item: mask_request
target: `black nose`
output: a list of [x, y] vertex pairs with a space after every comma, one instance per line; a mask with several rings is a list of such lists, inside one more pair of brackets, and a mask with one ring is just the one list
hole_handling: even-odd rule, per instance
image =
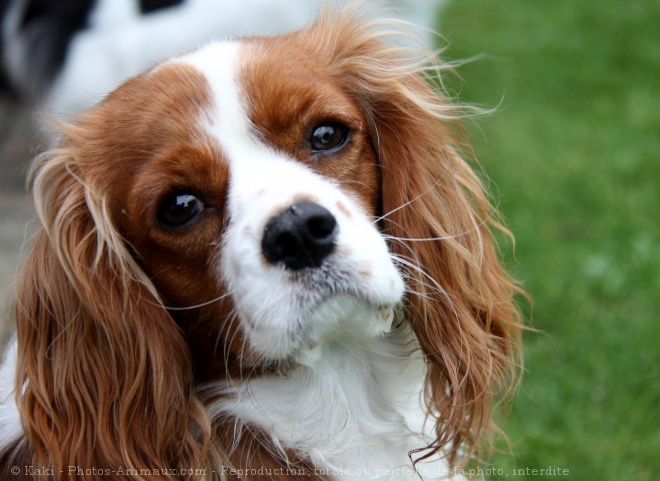
[[273, 264], [281, 263], [287, 268], [294, 271], [309, 267], [319, 267], [323, 261], [334, 249], [337, 230], [337, 221], [330, 211], [320, 205], [307, 201], [303, 201], [292, 205], [269, 220], [265, 227], [262, 242], [262, 251], [267, 260]]

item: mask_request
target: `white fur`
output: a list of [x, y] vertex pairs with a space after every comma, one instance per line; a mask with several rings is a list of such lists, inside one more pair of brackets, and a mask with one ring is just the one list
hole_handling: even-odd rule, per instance
[[6, 446], [17, 440], [22, 434], [22, 430], [19, 412], [16, 403], [15, 394], [15, 384], [17, 353], [17, 344], [15, 340], [7, 346], [4, 360], [0, 370], [0, 452]]
[[[426, 445], [432, 440], [424, 425], [425, 418], [420, 392], [425, 368], [419, 352], [411, 352], [411, 333], [402, 327], [386, 336], [358, 342], [347, 340], [328, 343], [313, 350], [305, 363], [282, 377], [267, 377], [240, 384], [207, 386], [207, 390], [216, 395], [219, 390], [231, 395], [228, 400], [216, 403], [210, 407], [211, 416], [218, 417], [229, 414], [239, 419], [236, 429], [239, 434], [246, 424], [258, 425], [267, 432], [281, 456], [283, 448], [293, 448], [307, 456], [321, 472], [333, 473], [336, 480], [366, 479], [401, 480], [419, 479], [408, 457], [409, 451]], [[425, 480], [439, 479], [451, 473], [443, 461], [437, 460], [431, 463], [419, 463], [416, 468]]]
[[[372, 221], [366, 217], [359, 206], [331, 180], [321, 176], [261, 142], [251, 130], [245, 104], [246, 97], [236, 77], [241, 62], [251, 56], [238, 42], [216, 43], [183, 59], [204, 73], [213, 92], [212, 122], [204, 121], [202, 126], [216, 138], [230, 167], [229, 222], [222, 247], [220, 277], [226, 281], [236, 305], [237, 314], [248, 339], [249, 348], [269, 359], [290, 361], [292, 367], [285, 375], [212, 384], [202, 388], [202, 392], [214, 397], [220, 392], [228, 395], [208, 408], [214, 418], [230, 415], [237, 418], [236, 435], [248, 424], [255, 424], [269, 434], [278, 455], [285, 456], [284, 449], [294, 449], [308, 457], [318, 469], [334, 475], [335, 479], [381, 479], [396, 480], [419, 479], [407, 454], [413, 449], [429, 445], [431, 438], [420, 396], [426, 370], [412, 333], [402, 326], [389, 333], [394, 310], [403, 297], [404, 285], [383, 240]], [[337, 248], [317, 273], [309, 273], [312, 289], [301, 285], [301, 277], [264, 261], [261, 256], [260, 238], [274, 206], [286, 207], [306, 195], [332, 212], [339, 225]], [[416, 466], [425, 479], [441, 478], [451, 474], [442, 460]], [[349, 209], [349, 216], [336, 207], [339, 202]], [[359, 274], [371, 270], [372, 277]]]
[[[141, 72], [159, 61], [179, 54], [209, 40], [231, 37], [257, 35], [275, 35], [295, 30], [310, 22], [318, 15], [324, 0], [250, 0], [232, 1], [210, 0], [187, 0], [180, 5], [147, 14], [140, 14], [137, 0], [97, 0], [90, 17], [90, 27], [75, 34], [68, 48], [66, 60], [45, 100], [48, 107], [56, 114], [70, 116], [90, 107], [126, 79]], [[33, 83], [35, 79], [30, 78], [28, 64], [34, 60], [32, 52], [28, 51], [29, 45], [21, 37], [19, 17], [25, 2], [14, 0], [4, 27], [4, 42], [7, 47], [7, 68], [16, 85], [22, 88]], [[366, 0], [365, 4], [380, 15], [390, 17], [399, 16], [415, 24], [424, 25], [420, 32], [428, 43], [431, 39], [430, 31], [435, 25], [437, 10], [444, 0], [405, 0], [393, 2], [394, 10], [383, 8], [386, 3], [379, 0]], [[347, 3], [347, 0], [335, 0], [331, 5]]]
[[[414, 335], [406, 325], [391, 327], [404, 293], [404, 284], [383, 239], [372, 220], [365, 215], [358, 202], [333, 182], [263, 143], [250, 128], [245, 98], [236, 75], [248, 53], [238, 42], [220, 42], [170, 62], [185, 62], [203, 73], [212, 89], [213, 103], [204, 114], [199, 126], [216, 139], [231, 172], [228, 196], [229, 224], [218, 253], [217, 280], [226, 282], [236, 306], [237, 317], [247, 337], [247, 347], [270, 360], [281, 361], [282, 375], [245, 380], [214, 382], [199, 389], [202, 398], [217, 399], [219, 393], [226, 394], [207, 408], [214, 420], [228, 415], [236, 418], [236, 435], [253, 423], [269, 435], [277, 455], [284, 455], [286, 449], [296, 449], [322, 472], [338, 480], [377, 479], [396, 481], [420, 479], [415, 470], [426, 480], [445, 478], [452, 474], [443, 459], [413, 466], [408, 452], [426, 445], [433, 439], [432, 424], [427, 422], [421, 395], [426, 369]], [[293, 275], [284, 268], [267, 264], [261, 253], [261, 235], [276, 206], [286, 207], [301, 197], [310, 196], [334, 215], [339, 226], [335, 249], [320, 268]], [[0, 433], [13, 440], [20, 435], [20, 417], [12, 399], [13, 381], [0, 387]], [[0, 380], [12, 379], [16, 367], [15, 356], [9, 356], [0, 372]]]
[[47, 101], [57, 114], [69, 114], [89, 107], [127, 78], [136, 74], [159, 61], [177, 54], [216, 37], [257, 34], [273, 35], [298, 28], [313, 18], [315, 1], [293, 0], [298, 9], [289, 8], [290, 0], [243, 0], [239, 2], [221, 2], [217, 0], [187, 0], [181, 5], [144, 15], [137, 10], [137, 2], [130, 0], [98, 0], [92, 20], [92, 28], [81, 32], [74, 37], [69, 49], [69, 57]]
[[[249, 53], [237, 43], [224, 42], [214, 44], [189, 56], [186, 60], [204, 73], [214, 93], [214, 108], [211, 113], [212, 121], [206, 128], [217, 139], [230, 165], [230, 183], [228, 196], [229, 224], [222, 249], [222, 277], [226, 280], [243, 327], [248, 334], [250, 347], [269, 359], [287, 359], [308, 345], [326, 341], [329, 334], [343, 330], [351, 331], [357, 336], [372, 337], [389, 329], [395, 306], [401, 302], [404, 284], [375, 225], [352, 199], [329, 180], [260, 142], [251, 131], [240, 87], [233, 77], [239, 59], [249, 58]], [[261, 255], [261, 244], [264, 228], [276, 208], [284, 209], [302, 197], [308, 197], [331, 212], [337, 220], [338, 228], [335, 251], [320, 268], [310, 273], [293, 273], [280, 266], [270, 265]]]

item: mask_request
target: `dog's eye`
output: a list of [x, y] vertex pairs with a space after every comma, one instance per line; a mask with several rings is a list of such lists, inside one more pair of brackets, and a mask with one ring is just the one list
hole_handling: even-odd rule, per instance
[[176, 194], [167, 197], [160, 207], [158, 213], [158, 221], [169, 227], [177, 227], [185, 225], [196, 217], [204, 208], [204, 203], [192, 194]]
[[346, 142], [348, 135], [348, 129], [340, 125], [329, 123], [317, 126], [312, 132], [310, 142], [312, 152], [328, 152], [340, 148]]

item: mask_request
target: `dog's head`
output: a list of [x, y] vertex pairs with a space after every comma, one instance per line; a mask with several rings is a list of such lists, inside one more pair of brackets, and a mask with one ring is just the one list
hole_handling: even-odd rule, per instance
[[489, 227], [499, 227], [477, 176], [462, 157], [455, 133], [455, 109], [425, 81], [420, 64], [403, 60], [374, 27], [346, 13], [333, 19], [327, 15], [306, 30], [282, 37], [219, 42], [161, 64], [123, 84], [94, 109], [63, 128], [60, 146], [40, 156], [33, 169], [34, 190], [42, 227], [24, 270], [17, 303], [20, 405], [28, 438], [37, 456], [56, 467], [91, 463], [161, 466], [199, 462], [215, 436], [194, 389], [200, 382], [278, 373], [277, 365], [307, 363], [309, 353], [324, 343], [383, 335], [395, 323], [408, 322], [427, 360], [426, 402], [437, 423], [437, 439], [430, 452], [473, 447], [490, 421], [491, 401], [504, 372], [510, 367], [518, 337], [518, 314], [511, 300], [516, 288], [498, 262]]

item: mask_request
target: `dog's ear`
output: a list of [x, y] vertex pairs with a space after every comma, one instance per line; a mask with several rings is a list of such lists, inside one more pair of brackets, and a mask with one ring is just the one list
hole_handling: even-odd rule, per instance
[[514, 381], [508, 374], [515, 373], [521, 321], [513, 296], [521, 291], [500, 264], [490, 227], [507, 232], [497, 221], [497, 214], [489, 202], [479, 178], [460, 154], [455, 109], [448, 101], [430, 87], [420, 63], [402, 61], [397, 48], [382, 42], [380, 30], [340, 17], [329, 29], [321, 21], [317, 27], [327, 36], [318, 58], [326, 58], [337, 78], [359, 104], [367, 117], [372, 140], [380, 166], [382, 208], [381, 227], [406, 278], [408, 291], [405, 302], [407, 317], [420, 343], [428, 364], [426, 400], [430, 413], [437, 418], [435, 442], [425, 451], [417, 453], [422, 458], [439, 453], [447, 454], [451, 463], [460, 462], [458, 454], [472, 455], [481, 443], [481, 435], [492, 425], [491, 406], [495, 393], [503, 386], [510, 386]]
[[[33, 170], [33, 187], [37, 209], [42, 224], [18, 281], [16, 311], [18, 349], [16, 390], [23, 426], [36, 463], [53, 467], [56, 472], [68, 473], [69, 467], [116, 471], [118, 466], [158, 469], [195, 466], [204, 448], [191, 432], [192, 427], [205, 425], [203, 410], [192, 394], [192, 369], [187, 346], [177, 326], [159, 300], [154, 288], [131, 256], [129, 250], [114, 228], [104, 196], [96, 193], [75, 147], [64, 143], [62, 147], [43, 154]], [[112, 474], [98, 479], [115, 479]]]

